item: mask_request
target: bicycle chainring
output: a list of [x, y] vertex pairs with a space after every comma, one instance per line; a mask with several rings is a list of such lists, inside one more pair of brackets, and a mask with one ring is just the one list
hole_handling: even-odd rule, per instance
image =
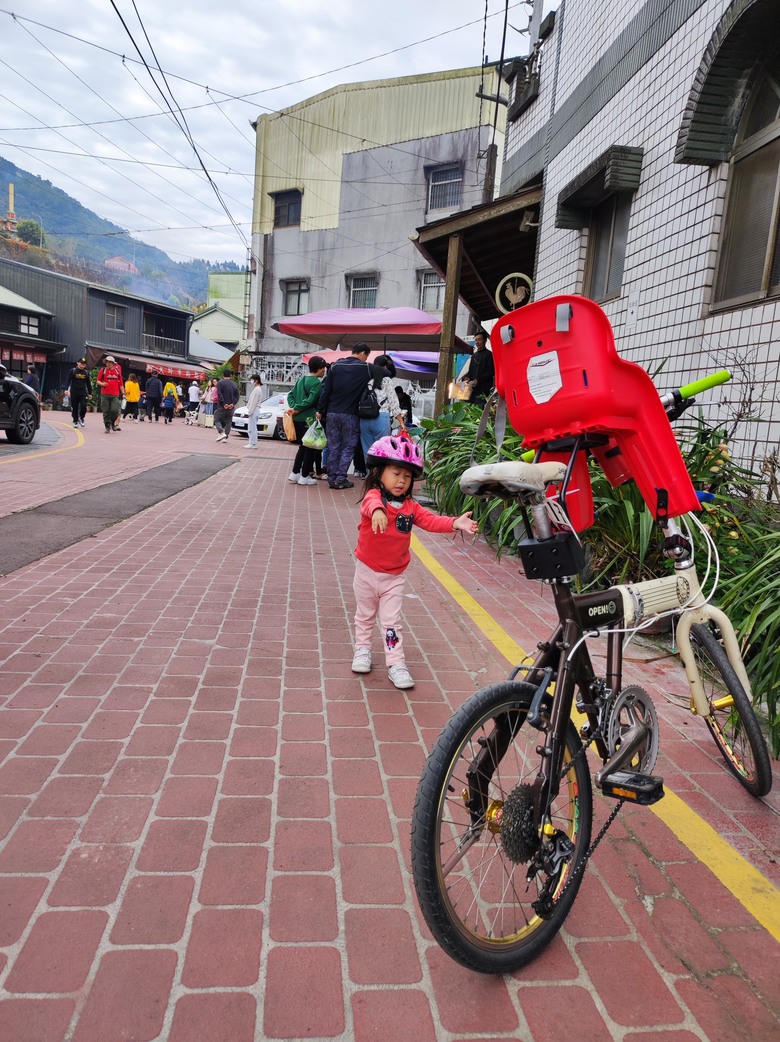
[[647, 738], [626, 767], [638, 773], [647, 774], [651, 773], [657, 758], [659, 739], [658, 719], [652, 699], [644, 689], [637, 685], [630, 685], [621, 690], [610, 706], [605, 731], [610, 757], [619, 750], [623, 736], [628, 732], [637, 719], [641, 720], [649, 730]]

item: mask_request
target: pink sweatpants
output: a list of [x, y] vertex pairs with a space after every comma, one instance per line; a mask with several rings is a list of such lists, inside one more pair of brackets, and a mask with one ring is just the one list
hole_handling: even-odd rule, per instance
[[356, 599], [355, 628], [355, 648], [371, 647], [373, 626], [377, 618], [384, 633], [385, 659], [388, 667], [405, 661], [404, 657], [401, 618], [404, 584], [404, 575], [376, 572], [358, 560], [356, 566], [353, 587]]

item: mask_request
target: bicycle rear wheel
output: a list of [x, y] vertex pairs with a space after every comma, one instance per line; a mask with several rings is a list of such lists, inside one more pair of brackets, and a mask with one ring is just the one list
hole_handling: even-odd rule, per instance
[[715, 633], [705, 624], [696, 624], [691, 627], [691, 644], [710, 709], [705, 721], [729, 769], [748, 792], [757, 797], [765, 796], [771, 790], [772, 776], [768, 750], [752, 705]]
[[[583, 746], [572, 723], [567, 726], [563, 776], [551, 812], [557, 850], [567, 852], [550, 872], [538, 871], [529, 883], [526, 878], [530, 861], [540, 846], [533, 820], [532, 784], [539, 770], [540, 758], [536, 750], [544, 736], [525, 722], [534, 687], [522, 682], [502, 682], [479, 691], [460, 708], [436, 740], [421, 777], [412, 821], [412, 870], [419, 903], [427, 923], [438, 943], [454, 960], [475, 971], [494, 974], [513, 972], [539, 955], [558, 932], [573, 904], [582, 876], [577, 869], [589, 846], [592, 818], [592, 789], [586, 756], [575, 756]], [[550, 915], [540, 919], [532, 906], [545, 884], [552, 904]], [[479, 809], [466, 805], [477, 786], [482, 792]]]

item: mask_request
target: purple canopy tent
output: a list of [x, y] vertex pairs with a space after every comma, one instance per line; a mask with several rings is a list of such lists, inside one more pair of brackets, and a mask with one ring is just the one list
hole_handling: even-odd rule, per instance
[[[395, 364], [399, 379], [413, 379], [421, 377], [435, 379], [438, 373], [439, 357], [439, 352], [419, 351], [398, 351], [392, 350], [387, 352]], [[345, 357], [346, 353], [342, 351], [321, 351], [305, 353], [302, 358], [306, 362], [316, 354], [327, 362], [331, 363]], [[369, 362], [373, 362], [383, 351], [372, 351], [369, 357]]]

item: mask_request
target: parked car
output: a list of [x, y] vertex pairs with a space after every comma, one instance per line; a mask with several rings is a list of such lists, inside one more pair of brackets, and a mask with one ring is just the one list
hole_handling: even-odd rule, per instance
[[14, 444], [29, 444], [40, 426], [40, 406], [37, 396], [29, 387], [16, 377], [9, 375], [6, 367], [0, 363], [0, 430], [5, 430], [7, 439]]
[[[260, 404], [257, 422], [258, 437], [280, 438], [284, 441], [284, 432], [280, 434], [277, 425], [277, 420], [287, 408], [287, 394], [276, 394], [266, 399]], [[235, 408], [232, 420], [232, 429], [238, 433], [248, 435], [248, 417], [246, 405]]]

